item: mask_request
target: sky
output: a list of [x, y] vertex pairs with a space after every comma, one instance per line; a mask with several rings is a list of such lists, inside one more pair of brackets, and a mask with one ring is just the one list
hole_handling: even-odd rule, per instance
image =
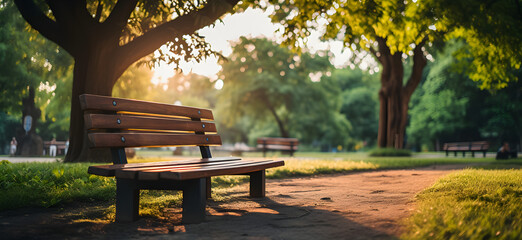
[[[269, 16], [272, 10], [263, 11], [259, 9], [248, 9], [244, 12], [226, 16], [223, 21], [216, 23], [214, 27], [207, 27], [199, 31], [211, 45], [213, 49], [220, 52], [225, 56], [230, 55], [232, 51], [231, 44], [237, 42], [241, 36], [250, 37], [265, 37], [273, 40], [277, 42], [280, 36], [276, 31], [282, 26], [271, 23]], [[334, 59], [333, 64], [337, 67], [346, 66], [351, 53], [350, 51], [346, 51], [342, 52], [342, 43], [338, 41], [324, 43], [319, 40], [320, 32], [315, 32], [310, 36], [307, 47], [313, 52], [328, 49], [334, 53]], [[201, 63], [189, 62], [191, 63], [184, 63], [180, 66], [185, 74], [191, 72], [209, 77], [212, 81], [217, 80], [217, 74], [221, 68], [217, 62], [217, 58], [212, 57]], [[154, 71], [152, 82], [156, 84], [164, 83], [175, 74], [173, 67], [166, 64], [160, 64]]]

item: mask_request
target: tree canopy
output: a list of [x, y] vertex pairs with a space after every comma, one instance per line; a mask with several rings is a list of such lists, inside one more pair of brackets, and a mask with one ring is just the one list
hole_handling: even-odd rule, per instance
[[[177, 64], [181, 59], [188, 61], [192, 59], [200, 60], [210, 55], [215, 54], [201, 36], [197, 34], [197, 30], [212, 24], [236, 5], [239, 0], [211, 0], [165, 1], [127, 0], [123, 1], [65, 0], [38, 1], [30, 0], [16, 0], [14, 1], [23, 17], [35, 30], [67, 51], [75, 59], [72, 89], [70, 131], [71, 143], [65, 161], [110, 161], [109, 151], [97, 151], [89, 149], [87, 144], [88, 140], [83, 130], [83, 118], [80, 108], [78, 96], [87, 93], [110, 96], [116, 82], [126, 69], [140, 59], [147, 57], [146, 61], [153, 63], [160, 61]], [[168, 50], [173, 55], [166, 55], [161, 49], [157, 55], [151, 55], [163, 45], [166, 45]]]
[[[509, 72], [513, 67], [520, 68], [520, 54], [516, 49], [520, 49], [520, 31], [514, 33], [509, 30], [520, 30], [522, 25], [520, 14], [520, 1], [470, 1], [420, 1], [410, 0], [402, 1], [380, 0], [347, 1], [297, 0], [271, 0], [275, 12], [272, 16], [273, 21], [282, 23], [284, 27], [283, 35], [285, 43], [296, 48], [301, 48], [313, 29], [323, 32], [323, 39], [341, 39], [347, 47], [354, 51], [357, 58], [361, 59], [369, 53], [380, 63], [381, 79], [378, 142], [379, 147], [390, 147], [403, 148], [404, 136], [408, 115], [408, 104], [413, 93], [421, 81], [423, 70], [431, 56], [427, 50], [427, 46], [441, 42], [453, 37], [465, 38], [473, 51], [463, 52], [474, 57], [473, 64], [467, 69], [472, 79], [481, 80], [483, 88], [501, 88], [505, 86], [503, 83], [513, 80]], [[411, 59], [412, 64], [411, 73], [405, 77], [404, 59]], [[492, 35], [487, 31], [494, 29], [499, 35], [487, 41], [480, 41]], [[501, 12], [510, 6], [515, 10]], [[472, 20], [461, 21], [465, 17]], [[509, 44], [514, 49], [508, 49]]]
[[326, 55], [321, 56], [304, 53], [300, 55], [293, 53], [288, 49], [266, 39], [248, 39], [243, 37], [234, 47], [229, 61], [224, 63], [221, 75], [224, 85], [219, 94], [219, 102], [218, 107], [225, 117], [221, 121], [230, 125], [241, 123], [242, 116], [247, 116], [258, 126], [268, 122], [276, 123], [278, 131], [264, 134], [283, 137], [299, 137], [301, 141], [308, 142], [317, 139], [323, 139], [325, 143], [339, 144], [344, 146], [347, 139], [350, 126], [348, 122], [339, 112], [340, 106], [339, 102], [340, 90], [331, 83], [323, 83], [321, 75], [331, 75], [332, 67]]
[[[466, 44], [461, 41], [449, 41], [443, 51], [435, 54], [436, 61], [429, 65], [429, 72], [418, 91], [412, 97], [410, 125], [408, 129], [409, 143], [417, 149], [441, 150], [442, 144], [446, 142], [467, 141], [482, 139], [489, 141], [494, 149], [505, 141], [512, 143], [518, 142], [522, 133], [522, 122], [520, 118], [522, 112], [520, 91], [522, 82], [510, 82], [506, 88], [494, 91], [481, 91], [478, 87], [479, 83], [471, 81], [466, 74], [453, 70], [460, 67], [463, 63], [456, 60], [452, 53]], [[522, 71], [518, 70], [509, 73], [521, 78]]]

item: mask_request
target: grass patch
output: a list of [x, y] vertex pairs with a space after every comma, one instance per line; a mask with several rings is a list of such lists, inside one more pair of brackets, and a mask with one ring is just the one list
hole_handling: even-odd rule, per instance
[[[101, 177], [87, 174], [88, 165], [98, 165], [98, 163], [9, 163], [5, 161], [0, 164], [0, 210], [15, 209], [25, 207], [50, 207], [73, 202], [105, 202], [114, 203], [115, 193], [115, 178]], [[396, 169], [448, 164], [478, 163], [488, 168], [501, 168], [507, 166], [513, 167], [522, 165], [522, 160], [496, 161], [491, 158], [443, 158], [389, 157], [368, 157], [364, 154], [333, 154], [314, 153], [307, 155], [309, 159], [300, 159], [283, 157], [286, 166], [267, 170], [267, 178], [278, 178], [300, 177], [326, 174], [343, 173], [357, 171], [384, 169]], [[161, 217], [165, 210], [173, 206], [181, 206], [181, 193], [174, 191], [151, 191], [143, 190], [140, 194], [140, 214], [146, 216]], [[248, 181], [248, 177], [242, 176], [221, 176], [212, 178], [213, 195], [214, 201], [224, 201], [228, 199], [229, 188]], [[172, 158], [155, 157], [130, 159], [129, 162], [151, 162], [172, 160]], [[114, 219], [114, 204], [107, 209], [104, 219]], [[322, 159], [313, 159], [320, 156]]]
[[385, 148], [377, 148], [371, 151], [370, 150], [369, 156], [376, 157], [395, 156], [411, 156], [411, 151], [406, 149]]
[[48, 207], [56, 205], [60, 203], [66, 203], [74, 201], [80, 201], [89, 202], [109, 199], [114, 195], [115, 187], [114, 179], [87, 174], [87, 169], [90, 164], [84, 163], [65, 164], [61, 163], [4, 163], [0, 165], [0, 206], [0, 210], [4, 210], [25, 207]]
[[418, 210], [408, 221], [409, 230], [402, 238], [409, 239], [519, 239], [522, 234], [522, 170], [496, 170], [470, 169], [451, 174], [439, 180], [431, 187], [425, 190], [417, 196]]

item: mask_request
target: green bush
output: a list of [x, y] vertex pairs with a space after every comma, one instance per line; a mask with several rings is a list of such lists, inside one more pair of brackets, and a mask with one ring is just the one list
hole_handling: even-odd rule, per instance
[[409, 150], [404, 149], [386, 148], [379, 148], [372, 150], [369, 155], [373, 157], [396, 156], [411, 156], [411, 151]]

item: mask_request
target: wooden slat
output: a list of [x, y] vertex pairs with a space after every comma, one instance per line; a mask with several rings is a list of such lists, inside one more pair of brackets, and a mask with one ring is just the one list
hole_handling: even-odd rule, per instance
[[228, 175], [241, 174], [258, 171], [273, 167], [284, 166], [284, 161], [258, 161], [246, 164], [238, 166], [222, 166], [218, 168], [203, 168], [190, 170], [186, 170], [171, 172], [160, 172], [160, 179], [183, 180], [215, 176], [224, 175]]
[[145, 113], [162, 115], [183, 116], [183, 117], [209, 119], [214, 120], [213, 115], [211, 111], [207, 109], [196, 108], [167, 104], [127, 99], [115, 98], [113, 97], [84, 94], [79, 96], [82, 110], [93, 110], [116, 111], [128, 112]]
[[153, 117], [147, 117], [124, 115], [94, 114], [85, 114], [85, 125], [87, 129], [99, 128], [120, 129], [135, 129], [158, 130], [196, 131], [201, 132], [216, 132], [216, 127], [214, 123], [195, 121]]
[[488, 150], [490, 144], [486, 141], [478, 141], [476, 142], [463, 142], [445, 143], [443, 147], [443, 150], [452, 151], [471, 151]]
[[221, 145], [221, 140], [219, 135], [190, 135], [159, 133], [89, 133], [88, 135], [93, 147], [149, 147], [176, 146], [189, 146], [193, 145], [202, 146]]
[[294, 145], [294, 146], [298, 145], [298, 139], [294, 138], [258, 138], [257, 141], [258, 144], [264, 144], [271, 145], [269, 144], [284, 145]]
[[123, 178], [145, 180], [159, 180], [159, 176], [161, 172], [182, 171], [187, 171], [204, 168], [207, 169], [221, 168], [224, 166], [235, 166], [248, 164], [255, 161], [249, 160], [242, 160], [238, 159], [240, 160], [222, 161], [218, 162], [198, 163], [182, 165], [159, 166], [153, 167], [140, 168], [126, 169], [116, 170], [115, 176], [118, 178]]
[[277, 150], [297, 150], [298, 148], [299, 147], [295, 145], [291, 147], [292, 146], [278, 145], [265, 145], [259, 144], [258, 143], [257, 148], [262, 149]]
[[115, 171], [119, 169], [128, 169], [144, 167], [164, 166], [181, 165], [186, 164], [203, 163], [212, 162], [229, 161], [240, 160], [240, 158], [230, 157], [221, 157], [219, 158], [206, 158], [200, 159], [180, 160], [172, 161], [156, 162], [142, 163], [122, 164], [106, 165], [102, 165], [90, 166], [88, 169], [88, 173], [91, 174], [103, 176], [115, 176]]

